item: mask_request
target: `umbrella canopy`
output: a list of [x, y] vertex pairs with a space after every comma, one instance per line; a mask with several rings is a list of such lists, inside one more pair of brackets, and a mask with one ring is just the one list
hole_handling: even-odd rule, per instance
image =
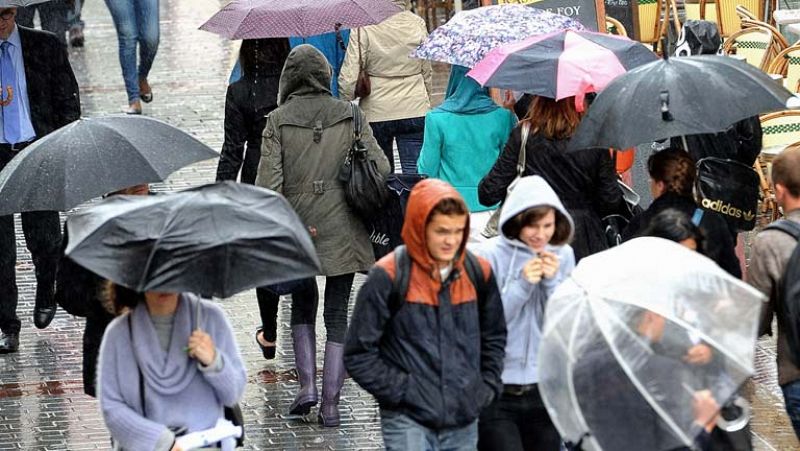
[[627, 71], [657, 59], [656, 55], [642, 44], [624, 37], [586, 31], [561, 30], [542, 36], [535, 36], [516, 43], [500, 46], [491, 51], [467, 74], [484, 86], [508, 89], [551, 98], [558, 100], [573, 96], [582, 97], [587, 93], [600, 91], [614, 79]]
[[721, 132], [738, 121], [767, 112], [785, 109], [792, 94], [755, 67], [730, 57], [711, 55], [700, 55], [656, 61], [636, 68], [617, 78], [598, 95], [579, 125], [569, 144], [568, 149], [582, 149], [592, 147], [624, 149], [640, 144], [685, 135]]
[[[695, 419], [692, 402], [695, 395], [706, 390], [720, 406], [724, 404], [752, 372], [762, 294], [745, 283], [728, 275], [711, 260], [676, 243], [659, 238], [643, 237], [583, 259], [571, 275], [555, 292], [548, 302], [538, 360], [541, 392], [551, 418], [567, 442], [578, 443], [582, 438], [584, 450], [650, 449], [663, 450], [691, 445], [702, 427], [710, 418]], [[691, 358], [698, 346], [710, 351], [708, 359], [698, 361]]]
[[37, 210], [67, 210], [95, 197], [120, 189], [139, 184], [162, 181], [173, 172], [192, 163], [218, 157], [217, 153], [195, 138], [179, 129], [158, 120], [140, 116], [119, 115], [96, 118], [83, 118], [53, 132], [21, 151], [0, 173], [0, 215]]
[[52, 0], [0, 0], [0, 8], [5, 8], [24, 7], [44, 3], [51, 1]]
[[228, 297], [246, 289], [314, 276], [320, 271], [314, 247], [305, 227], [288, 202], [275, 192], [245, 184], [227, 182], [159, 196], [113, 196], [69, 218], [67, 231], [70, 238], [65, 254], [80, 265], [105, 278], [136, 291], [193, 292], [220, 297]]
[[232, 0], [199, 28], [231, 39], [253, 39], [277, 37], [306, 37], [334, 31], [336, 27], [353, 28], [377, 24], [402, 10], [390, 0]]
[[443, 62], [472, 68], [491, 50], [501, 45], [511, 43], [532, 36], [545, 34], [564, 29], [583, 30], [583, 25], [572, 19], [542, 10], [523, 5], [496, 5], [459, 12], [451, 20], [434, 30], [422, 44], [411, 53], [412, 57]]

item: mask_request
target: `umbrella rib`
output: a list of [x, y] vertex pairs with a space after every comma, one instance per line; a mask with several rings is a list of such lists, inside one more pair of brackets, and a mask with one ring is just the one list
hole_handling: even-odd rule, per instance
[[[607, 331], [602, 327], [598, 327], [606, 342], [620, 366], [650, 407], [654, 409], [659, 416], [682, 441], [687, 446], [691, 446], [693, 442], [678, 426], [652, 397], [625, 362], [613, 341], [613, 337], [609, 336]], [[615, 315], [610, 315], [609, 318], [617, 323], [621, 327], [621, 331], [629, 329], [623, 324], [619, 320]], [[596, 307], [590, 296], [589, 301], [589, 305], [596, 317]], [[604, 298], [603, 301], [615, 301]], [[650, 350], [651, 355], [653, 350]]]
[[[143, 270], [142, 275], [135, 291], [144, 292], [146, 287], [145, 281], [150, 271], [150, 266], [155, 255], [158, 246], [163, 239], [165, 232], [177, 215], [177, 211], [181, 209], [179, 204], [178, 208], [171, 208], [167, 217], [159, 232], [158, 237], [154, 243], [149, 254]], [[184, 200], [183, 205], [188, 201]]]

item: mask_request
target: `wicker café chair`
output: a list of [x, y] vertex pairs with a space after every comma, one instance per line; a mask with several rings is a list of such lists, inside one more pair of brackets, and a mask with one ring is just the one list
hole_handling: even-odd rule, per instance
[[684, 7], [686, 20], [704, 20], [713, 22], [717, 22], [716, 6], [714, 1], [698, 0], [685, 0]]
[[769, 65], [767, 72], [771, 74], [779, 74], [783, 76], [783, 83], [784, 87], [793, 92], [800, 92], [800, 45], [796, 45], [787, 48], [775, 56]]
[[639, 26], [639, 41], [646, 44], [658, 44], [661, 37], [661, 30], [660, 26], [661, 12], [663, 4], [662, 0], [639, 0], [638, 4]]
[[775, 200], [775, 194], [772, 186], [769, 182], [769, 176], [772, 160], [782, 151], [789, 146], [796, 145], [800, 142], [800, 111], [788, 110], [766, 114], [761, 116], [763, 148], [754, 166], [759, 175], [763, 200], [762, 209], [763, 213], [771, 212], [771, 219], [775, 221], [781, 214]]
[[772, 32], [768, 29], [760, 27], [753, 27], [741, 30], [731, 36], [723, 43], [723, 53], [727, 55], [734, 54], [743, 58], [750, 64], [761, 69], [766, 71], [770, 61], [770, 53], [773, 40]]
[[606, 21], [606, 33], [627, 37], [628, 35], [627, 31], [622, 23], [610, 16], [606, 15], [605, 17]]
[[720, 34], [724, 37], [728, 37], [741, 30], [741, 17], [737, 11], [737, 6], [742, 6], [746, 9], [743, 11], [740, 7], [740, 12], [747, 15], [749, 19], [763, 20], [765, 12], [765, 0], [716, 0], [717, 16], [717, 23], [720, 30]]
[[[770, 48], [768, 57], [771, 62], [777, 55], [790, 46], [786, 39], [775, 26], [765, 22], [746, 18], [742, 18], [741, 23], [742, 29], [757, 27], [760, 27], [768, 29], [772, 32], [773, 40]], [[743, 9], [745, 8], [741, 7], [739, 8]]]

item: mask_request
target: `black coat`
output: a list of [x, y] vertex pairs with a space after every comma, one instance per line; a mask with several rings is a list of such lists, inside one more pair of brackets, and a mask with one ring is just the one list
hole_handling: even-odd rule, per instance
[[262, 136], [266, 121], [266, 115], [277, 107], [278, 85], [280, 70], [274, 75], [256, 78], [244, 77], [228, 87], [226, 96], [224, 130], [225, 136], [217, 172], [217, 181], [236, 180], [240, 170], [242, 183], [254, 184], [260, 159]]
[[[734, 160], [749, 166], [753, 165], [762, 148], [762, 129], [758, 115], [736, 123], [726, 131], [714, 134], [686, 135], [686, 142], [689, 153], [695, 161], [708, 157], [714, 157]], [[671, 145], [678, 148], [684, 148], [682, 138], [672, 138]]]
[[78, 85], [68, 59], [66, 47], [51, 33], [18, 26], [22, 49], [31, 119], [37, 138], [41, 138], [53, 131], [80, 118], [81, 114]]
[[[699, 225], [705, 236], [705, 244], [702, 253], [710, 258], [731, 275], [738, 278], [742, 277], [740, 263], [735, 253], [736, 244], [731, 235], [725, 219], [717, 213], [705, 210]], [[655, 199], [647, 210], [632, 218], [630, 223], [623, 233], [622, 238], [626, 241], [639, 235], [649, 224], [653, 217], [666, 209], [675, 209], [682, 212], [692, 218], [698, 207], [692, 198], [668, 192]]]
[[86, 322], [83, 340], [83, 376], [84, 390], [87, 395], [96, 397], [96, 368], [100, 346], [105, 329], [114, 317], [103, 305], [104, 293], [106, 281], [68, 258], [64, 253], [68, 242], [67, 231], [65, 224], [62, 245], [62, 252], [57, 273], [55, 298], [58, 305], [70, 314], [86, 318]]
[[[544, 178], [557, 194], [575, 222], [575, 236], [572, 245], [577, 260], [608, 248], [600, 218], [610, 214], [629, 215], [609, 152], [602, 149], [594, 149], [571, 152], [566, 151], [568, 140], [549, 140], [538, 134], [531, 134], [526, 145], [526, 165], [524, 175], [538, 175]], [[481, 181], [478, 188], [479, 201], [484, 205], [495, 205], [505, 198], [508, 187], [515, 177], [521, 139], [521, 129], [518, 125], [512, 133], [502, 153], [491, 170]]]

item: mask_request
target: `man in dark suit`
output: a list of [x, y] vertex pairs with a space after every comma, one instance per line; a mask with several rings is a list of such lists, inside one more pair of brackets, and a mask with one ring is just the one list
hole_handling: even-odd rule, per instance
[[[68, 60], [66, 48], [52, 33], [29, 29], [15, 25], [17, 9], [0, 0], [0, 114], [0, 170], [4, 167], [23, 149], [36, 140], [80, 117], [80, 105], [77, 82]], [[34, 323], [38, 328], [46, 328], [55, 316], [54, 286], [61, 239], [58, 212], [38, 211], [21, 213], [23, 232], [34, 262], [37, 283]], [[21, 323], [16, 314], [18, 296], [15, 273], [16, 259], [15, 229], [12, 215], [0, 217], [0, 331], [0, 353], [17, 352]], [[35, 179], [28, 182], [35, 184]]]

